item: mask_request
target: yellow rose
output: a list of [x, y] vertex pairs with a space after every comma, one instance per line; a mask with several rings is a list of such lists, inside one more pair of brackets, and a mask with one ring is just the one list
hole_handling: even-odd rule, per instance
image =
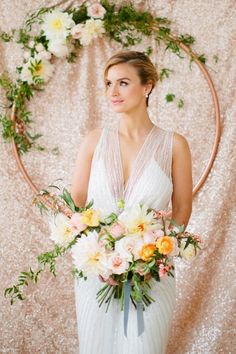
[[166, 255], [172, 252], [174, 247], [173, 242], [171, 237], [167, 236], [163, 236], [158, 239], [156, 243], [156, 247], [158, 248], [159, 253]]
[[144, 244], [139, 252], [139, 254], [142, 260], [145, 261], [149, 261], [150, 259], [154, 254], [154, 252], [156, 248], [154, 244], [146, 244], [145, 246]]
[[99, 225], [100, 219], [100, 215], [98, 211], [92, 209], [88, 209], [88, 210], [82, 212], [81, 222], [86, 225], [88, 226], [95, 227]]

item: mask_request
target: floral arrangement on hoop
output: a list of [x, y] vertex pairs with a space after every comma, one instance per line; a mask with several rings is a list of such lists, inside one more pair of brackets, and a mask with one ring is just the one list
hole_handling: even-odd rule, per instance
[[[194, 37], [188, 34], [173, 35], [169, 26], [171, 22], [166, 18], [156, 17], [147, 11], [138, 10], [130, 3], [116, 5], [106, 0], [90, 4], [84, 3], [78, 7], [74, 8], [70, 5], [65, 11], [56, 7], [42, 8], [30, 15], [26, 20], [22, 28], [18, 30], [12, 29], [11, 33], [1, 32], [0, 38], [6, 42], [14, 40], [24, 48], [24, 63], [16, 68], [18, 76], [16, 82], [11, 81], [8, 74], [4, 73], [0, 76], [0, 85], [6, 90], [6, 98], [8, 102], [7, 110], [12, 112], [0, 115], [0, 122], [2, 126], [2, 136], [5, 141], [14, 140], [19, 152], [23, 153], [29, 151], [33, 146], [41, 151], [45, 148], [36, 143], [41, 134], [33, 134], [29, 132], [32, 121], [31, 114], [27, 109], [27, 102], [33, 98], [35, 92], [42, 89], [53, 75], [55, 67], [55, 58], [65, 58], [70, 62], [75, 62], [77, 50], [92, 44], [95, 39], [104, 36], [119, 43], [124, 47], [129, 47], [143, 41], [143, 37], [153, 37], [158, 44], [164, 43], [166, 49], [171, 51], [182, 58], [181, 51], [183, 45], [188, 48], [188, 53], [190, 57], [190, 66], [195, 59], [205, 64], [206, 56], [195, 54], [190, 47], [195, 41]], [[168, 77], [173, 70], [163, 67], [159, 73], [160, 81]], [[166, 94], [166, 101], [171, 102], [175, 99], [175, 94]], [[178, 102], [178, 108], [183, 107], [184, 102], [181, 98]], [[147, 47], [146, 53], [151, 54], [153, 48]], [[37, 35], [33, 30], [33, 26], [37, 26]]]
[[196, 234], [190, 233], [184, 230], [184, 225], [179, 226], [175, 221], [167, 217], [167, 211], [160, 210], [156, 211], [143, 204], [135, 205], [131, 208], [126, 208], [123, 201], [118, 202], [119, 212], [108, 215], [102, 215], [101, 211], [92, 208], [92, 202], [83, 208], [76, 207], [69, 192], [64, 188], [62, 195], [56, 196], [44, 190], [35, 202], [41, 209], [48, 210], [41, 198], [46, 197], [55, 213], [51, 226], [51, 239], [56, 243], [53, 250], [39, 255], [37, 258], [40, 266], [35, 272], [31, 269], [27, 272], [21, 272], [17, 284], [5, 289], [5, 296], [11, 298], [11, 305], [17, 299], [22, 300], [26, 298], [23, 291], [30, 281], [37, 283], [39, 275], [49, 266], [49, 271], [56, 275], [56, 261], [58, 257], [70, 252], [72, 256], [74, 265], [72, 273], [76, 276], [86, 279], [91, 275], [99, 277], [100, 281], [107, 283], [97, 292], [97, 299], [100, 307], [103, 303], [107, 304], [106, 312], [113, 298], [121, 303], [121, 310], [124, 310], [124, 327], [125, 335], [127, 334], [128, 312], [130, 298], [137, 310], [138, 331], [139, 335], [144, 331], [143, 310], [155, 300], [149, 295], [150, 285], [150, 278], [158, 281], [167, 276], [175, 277], [172, 272], [174, 268], [173, 257], [179, 257], [189, 260], [196, 256], [201, 248], [201, 238]]

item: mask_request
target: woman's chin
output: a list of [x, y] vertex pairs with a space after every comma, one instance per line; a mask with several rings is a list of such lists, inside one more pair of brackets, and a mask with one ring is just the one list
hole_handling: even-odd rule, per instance
[[126, 109], [123, 107], [113, 106], [112, 108], [114, 112], [118, 113], [122, 113], [126, 112]]

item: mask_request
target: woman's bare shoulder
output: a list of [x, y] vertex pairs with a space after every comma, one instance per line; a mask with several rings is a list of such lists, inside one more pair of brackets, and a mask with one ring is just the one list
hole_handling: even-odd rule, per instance
[[176, 149], [181, 149], [185, 148], [190, 145], [189, 144], [188, 141], [185, 136], [181, 134], [174, 131], [173, 134], [173, 144]]
[[173, 156], [179, 155], [181, 154], [182, 156], [190, 153], [190, 149], [188, 141], [185, 136], [174, 131], [173, 134]]

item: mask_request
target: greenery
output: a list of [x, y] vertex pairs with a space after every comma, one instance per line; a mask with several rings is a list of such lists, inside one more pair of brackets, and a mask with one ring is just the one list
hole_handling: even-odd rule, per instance
[[175, 98], [175, 94], [169, 93], [171, 94], [167, 94], [166, 97], [166, 102], [169, 102], [167, 103], [172, 102], [173, 102]]
[[[175, 54], [181, 59], [185, 58], [182, 53], [181, 45], [185, 45], [189, 48], [190, 62], [190, 68], [195, 58], [203, 64], [207, 63], [204, 54], [199, 55], [194, 53], [190, 47], [195, 43], [195, 38], [188, 34], [180, 34], [177, 36], [172, 35], [170, 26], [171, 21], [163, 17], [156, 17], [147, 11], [137, 10], [132, 3], [128, 3], [118, 6], [106, 0], [102, 0], [101, 5], [105, 8], [106, 12], [103, 19], [103, 25], [105, 29], [105, 35], [108, 39], [120, 43], [124, 48], [128, 48], [141, 42], [146, 37], [151, 37], [155, 39], [158, 45], [164, 44], [165, 48]], [[5, 91], [7, 105], [5, 114], [1, 115], [0, 119], [3, 141], [15, 141], [17, 148], [20, 153], [28, 152], [32, 148], [43, 150], [44, 148], [37, 144], [37, 139], [42, 135], [29, 133], [32, 121], [30, 113], [27, 109], [27, 102], [34, 97], [35, 92], [44, 88], [45, 83], [41, 76], [37, 74], [37, 68], [41, 65], [40, 60], [30, 64], [29, 69], [33, 75], [31, 84], [18, 78], [14, 83], [9, 77], [7, 73], [3, 73], [0, 77], [0, 85]], [[28, 15], [28, 16], [20, 29], [12, 29], [10, 33], [0, 32], [0, 39], [6, 42], [15, 41], [25, 50], [29, 51], [32, 58], [37, 54], [36, 46], [41, 43], [47, 52], [49, 41], [42, 29], [36, 36], [32, 30], [35, 25], [41, 25], [43, 22], [43, 16], [48, 12], [57, 7], [55, 5], [50, 7], [44, 7]], [[86, 5], [83, 4], [79, 7], [75, 8], [71, 6], [65, 11], [72, 15], [73, 20], [77, 24], [85, 23], [89, 18]], [[66, 58], [68, 62], [72, 63], [76, 62], [77, 52], [82, 46], [79, 39], [72, 41], [74, 48]], [[173, 70], [168, 68], [164, 68], [159, 71], [160, 82], [169, 77]], [[168, 94], [166, 97], [166, 102], [172, 102], [175, 97]], [[144, 51], [148, 56], [153, 52], [153, 48], [149, 47]], [[19, 76], [22, 69], [22, 65], [15, 68]], [[179, 100], [177, 106], [183, 108], [183, 100]], [[219, 60], [215, 55], [215, 63]], [[34, 46], [29, 45], [33, 40]], [[12, 114], [15, 118], [12, 122]], [[70, 35], [68, 40], [71, 41]]]
[[[6, 288], [4, 292], [5, 297], [11, 298], [10, 299], [11, 306], [16, 300], [25, 300], [26, 296], [24, 294], [24, 290], [29, 284], [31, 282], [35, 284], [38, 282], [40, 274], [45, 271], [46, 267], [55, 277], [57, 275], [56, 270], [56, 261], [59, 256], [63, 256], [76, 242], [76, 239], [65, 247], [56, 244], [53, 250], [40, 254], [37, 258], [39, 266], [36, 271], [33, 271], [31, 267], [28, 271], [21, 272], [18, 278], [18, 282], [11, 287]], [[72, 274], [76, 275], [76, 274], [72, 269]], [[80, 272], [77, 276], [83, 276]]]

